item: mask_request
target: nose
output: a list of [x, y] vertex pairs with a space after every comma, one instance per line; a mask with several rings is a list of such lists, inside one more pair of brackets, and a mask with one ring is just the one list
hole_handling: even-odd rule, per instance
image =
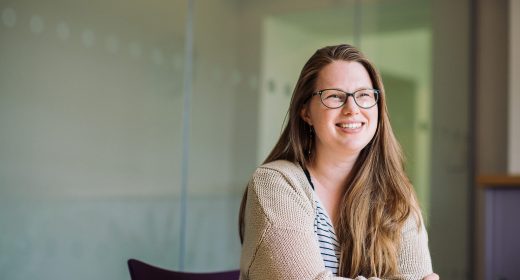
[[342, 108], [342, 113], [346, 115], [354, 115], [359, 113], [360, 111], [360, 109], [357, 104], [356, 104], [353, 96], [347, 96], [345, 103]]

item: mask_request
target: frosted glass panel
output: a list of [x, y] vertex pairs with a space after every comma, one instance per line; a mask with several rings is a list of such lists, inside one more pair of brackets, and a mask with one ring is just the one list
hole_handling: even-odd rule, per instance
[[0, 269], [3, 279], [129, 279], [125, 260], [133, 256], [160, 265], [172, 267], [178, 263], [179, 232], [178, 217], [180, 178], [181, 122], [185, 16], [186, 5], [184, 1], [51, 1], [0, 1], [0, 236]]

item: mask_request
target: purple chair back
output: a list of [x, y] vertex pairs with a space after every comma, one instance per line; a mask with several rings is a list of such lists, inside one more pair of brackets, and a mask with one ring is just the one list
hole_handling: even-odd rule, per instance
[[172, 271], [153, 266], [145, 263], [138, 260], [133, 259], [129, 259], [128, 262], [129, 271], [130, 271], [131, 280], [239, 280], [239, 270], [221, 272], [211, 273], [196, 273], [182, 272]]

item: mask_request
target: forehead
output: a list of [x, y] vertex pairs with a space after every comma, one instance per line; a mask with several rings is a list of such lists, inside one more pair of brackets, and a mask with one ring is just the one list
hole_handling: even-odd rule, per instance
[[366, 69], [361, 63], [353, 61], [333, 61], [327, 65], [319, 72], [316, 84], [317, 90], [328, 88], [338, 88], [350, 92], [352, 92], [362, 88], [373, 88], [373, 86], [369, 75]]

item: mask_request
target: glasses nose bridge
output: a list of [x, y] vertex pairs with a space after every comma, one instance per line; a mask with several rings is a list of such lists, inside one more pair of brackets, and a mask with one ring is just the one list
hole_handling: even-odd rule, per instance
[[352, 93], [345, 92], [346, 95], [344, 103], [342, 106], [343, 107], [347, 107], [347, 104], [349, 100], [349, 97], [352, 97], [352, 102], [354, 103], [355, 107], [358, 107], [357, 103], [355, 99], [355, 95], [356, 94]]

